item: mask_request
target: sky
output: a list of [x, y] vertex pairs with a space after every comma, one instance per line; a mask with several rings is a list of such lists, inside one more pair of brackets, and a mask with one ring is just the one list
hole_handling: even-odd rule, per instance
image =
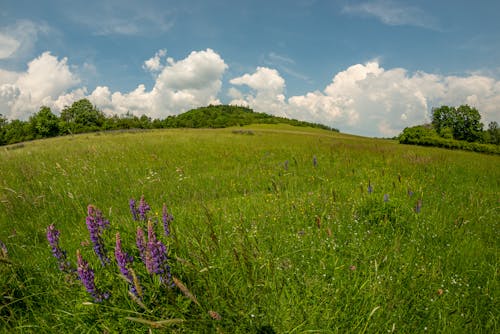
[[373, 137], [393, 137], [406, 127], [430, 122], [431, 109], [443, 105], [457, 106], [467, 104], [478, 109], [485, 127], [492, 121], [500, 121], [500, 0], [358, 0], [276, 0], [207, 0], [159, 1], [93, 0], [79, 1], [57, 0], [0, 0], [0, 114], [10, 119], [27, 119], [43, 106], [49, 106], [55, 114], [79, 99], [86, 98], [107, 115], [131, 113], [161, 119], [201, 106], [223, 103], [248, 106], [255, 111], [328, 125], [347, 133]]

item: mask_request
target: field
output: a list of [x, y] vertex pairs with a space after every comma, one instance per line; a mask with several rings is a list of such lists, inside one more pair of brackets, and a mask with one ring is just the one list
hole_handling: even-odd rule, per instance
[[[499, 331], [500, 157], [475, 153], [402, 145], [394, 141], [356, 137], [328, 131], [279, 125], [263, 125], [213, 130], [165, 130], [87, 134], [35, 141], [0, 149], [0, 239], [6, 246], [0, 254], [0, 333], [32, 333], [198, 332], [203, 333], [418, 333], [493, 333]], [[145, 229], [147, 223], [133, 220], [128, 201], [143, 196], [152, 209], [148, 214], [159, 238], [167, 247], [171, 275], [184, 285], [168, 283], [148, 273], [135, 246], [137, 225]], [[74, 271], [61, 272], [45, 235], [51, 223], [60, 231], [59, 245], [75, 269], [77, 248], [94, 271], [97, 288], [111, 297], [98, 302], [87, 292]], [[89, 203], [100, 209], [111, 224], [101, 234], [111, 263], [103, 267], [94, 252], [85, 221]], [[120, 233], [123, 249], [135, 258], [132, 267], [143, 290], [139, 298], [129, 295], [129, 282], [120, 274], [114, 255], [116, 231]], [[161, 230], [163, 202], [174, 217], [168, 237]]]

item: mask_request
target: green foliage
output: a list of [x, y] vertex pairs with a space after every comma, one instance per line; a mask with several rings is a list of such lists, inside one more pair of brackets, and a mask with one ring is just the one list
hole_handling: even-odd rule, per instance
[[280, 123], [303, 127], [311, 127], [334, 131], [339, 131], [324, 125], [312, 123], [274, 116], [268, 114], [255, 112], [249, 108], [240, 106], [222, 105], [211, 105], [206, 107], [202, 107], [188, 111], [179, 115], [167, 117], [162, 123], [164, 128], [222, 128], [236, 126], [242, 126], [252, 124], [276, 124]]
[[62, 133], [80, 133], [100, 130], [105, 121], [105, 117], [103, 113], [94, 106], [92, 104], [88, 99], [82, 99], [75, 102], [69, 107], [63, 109], [60, 116], [60, 127]]
[[481, 134], [483, 130], [483, 125], [480, 121], [481, 117], [478, 110], [467, 105], [462, 105], [457, 108], [446, 106], [442, 106], [438, 108], [434, 108], [432, 111], [432, 124], [437, 133], [444, 137], [449, 137], [448, 131], [453, 132], [453, 138], [457, 140], [464, 140], [470, 142], [478, 141], [481, 137]]
[[[228, 129], [177, 129], [76, 135], [25, 143], [17, 150], [0, 150], [0, 239], [8, 248], [8, 260], [0, 259], [0, 333], [112, 333], [116, 332], [239, 333], [381, 332], [494, 333], [499, 331], [498, 270], [500, 169], [498, 156], [402, 145], [390, 140], [366, 139], [318, 129], [265, 125]], [[168, 290], [144, 272], [134, 244], [137, 222], [132, 221], [127, 199], [145, 194], [155, 218], [164, 201], [175, 218], [171, 225], [172, 237], [168, 245], [172, 274], [183, 282], [198, 304], [176, 287]], [[135, 257], [133, 265], [145, 287], [144, 307], [128, 296], [128, 284], [117, 272], [116, 262], [103, 268], [89, 244], [85, 218], [88, 203], [98, 206], [111, 224], [102, 237], [112, 258], [114, 233], [121, 232], [124, 250]], [[95, 304], [80, 282], [59, 271], [45, 236], [46, 226], [55, 222], [61, 232], [60, 243], [73, 265], [78, 248], [95, 271], [97, 288], [112, 292], [108, 300]], [[412, 209], [421, 202], [420, 213]], [[242, 134], [249, 129], [254, 135]], [[373, 193], [366, 192], [369, 183]]]
[[478, 152], [500, 154], [500, 131], [496, 122], [491, 122], [487, 131], [483, 131], [483, 125], [480, 121], [481, 117], [478, 110], [467, 105], [462, 105], [457, 108], [446, 106], [432, 109], [432, 123], [429, 125], [422, 125], [406, 128], [403, 131], [398, 137], [399, 142], [405, 144], [411, 144], [427, 146], [433, 146], [451, 149], [459, 149]]
[[50, 108], [45, 106], [40, 108], [39, 112], [32, 116], [31, 116], [29, 120], [31, 132], [34, 139], [53, 137], [59, 135], [59, 120], [57, 116], [53, 114]]
[[189, 128], [222, 128], [234, 126], [242, 126], [252, 124], [289, 124], [294, 126], [319, 128], [339, 132], [335, 129], [321, 124], [312, 123], [268, 115], [264, 113], [257, 113], [246, 107], [223, 105], [211, 106], [194, 109], [176, 116], [170, 116], [163, 120], [151, 118], [145, 115], [139, 117], [129, 112], [121, 116], [115, 115], [107, 117], [86, 99], [82, 99], [63, 109], [59, 117], [53, 114], [49, 107], [42, 107], [39, 112], [29, 118], [29, 122], [17, 121], [9, 122], [0, 116], [0, 145], [11, 144], [28, 140], [52, 137], [60, 135], [100, 131], [130, 129]]

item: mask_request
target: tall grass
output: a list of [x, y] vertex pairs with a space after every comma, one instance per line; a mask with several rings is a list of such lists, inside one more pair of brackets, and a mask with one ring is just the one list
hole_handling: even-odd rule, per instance
[[[0, 151], [0, 240], [4, 242], [9, 254], [0, 258], [0, 328], [7, 332], [107, 332], [171, 330], [181, 332], [289, 332], [495, 332], [499, 327], [498, 278], [500, 195], [500, 157], [402, 145], [390, 141], [369, 139], [310, 129], [260, 125], [245, 128], [252, 131], [212, 130], [175, 130], [81, 135], [26, 143], [17, 149]], [[128, 206], [129, 198], [144, 195], [152, 208], [151, 217], [160, 216], [163, 202], [174, 216], [171, 237], [162, 239], [167, 243], [172, 274], [180, 283], [170, 288], [144, 271], [134, 245], [136, 226]], [[110, 222], [110, 231], [104, 233], [104, 241], [112, 257], [115, 232], [120, 232], [124, 249], [135, 256], [134, 267], [142, 281], [147, 295], [139, 302], [128, 295], [128, 284], [120, 275], [115, 263], [103, 269], [89, 244], [85, 218], [88, 203], [99, 207]], [[110, 298], [96, 304], [78, 279], [59, 271], [45, 236], [47, 226], [54, 223], [60, 231], [60, 244], [67, 252], [69, 260], [75, 263], [78, 248], [94, 268], [97, 286], [111, 292]]]

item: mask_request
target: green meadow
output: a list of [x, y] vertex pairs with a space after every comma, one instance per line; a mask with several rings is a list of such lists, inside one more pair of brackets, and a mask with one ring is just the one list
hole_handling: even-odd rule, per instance
[[[163, 333], [494, 333], [499, 331], [500, 157], [476, 153], [403, 145], [391, 140], [371, 139], [322, 130], [284, 125], [255, 125], [222, 129], [177, 129], [83, 134], [29, 142], [0, 148], [0, 238], [7, 251], [0, 252], [0, 333]], [[166, 284], [145, 270], [135, 244], [137, 227], [144, 223], [133, 220], [128, 201], [143, 196], [151, 207], [149, 219], [157, 224], [157, 235], [167, 247], [171, 274], [180, 284]], [[60, 271], [46, 239], [48, 225], [54, 224], [60, 232], [59, 244], [74, 268], [78, 249], [94, 271], [96, 287], [111, 297], [100, 302], [94, 301], [75, 274]], [[89, 203], [99, 208], [111, 224], [102, 235], [111, 264], [103, 267], [94, 253], [85, 221]], [[142, 288], [142, 296], [133, 298], [114, 258], [115, 233], [120, 233], [124, 250], [135, 258], [132, 267]], [[161, 233], [162, 206], [164, 202], [174, 218], [169, 237]]]

